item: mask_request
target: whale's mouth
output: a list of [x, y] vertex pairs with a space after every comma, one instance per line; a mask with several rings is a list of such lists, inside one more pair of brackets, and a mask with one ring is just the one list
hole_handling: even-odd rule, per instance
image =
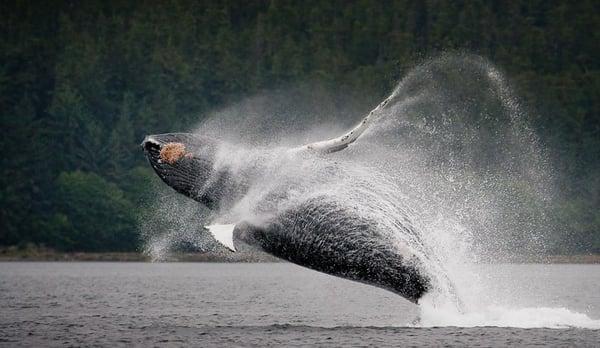
[[154, 153], [158, 154], [161, 148], [162, 144], [151, 136], [147, 136], [144, 140], [141, 145], [144, 150], [148, 153]]
[[176, 172], [175, 161], [166, 161], [162, 158], [161, 153], [164, 149], [165, 145], [170, 143], [159, 137], [161, 136], [147, 136], [142, 143], [142, 147], [151, 166], [159, 177], [169, 184], [171, 184], [165, 180]]

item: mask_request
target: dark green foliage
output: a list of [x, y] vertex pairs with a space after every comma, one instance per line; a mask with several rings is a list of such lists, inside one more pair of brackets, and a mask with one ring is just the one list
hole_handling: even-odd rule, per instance
[[137, 233], [132, 227], [136, 223], [132, 213], [134, 208], [123, 192], [116, 184], [108, 182], [97, 174], [78, 171], [72, 172], [62, 172], [57, 179], [56, 188], [57, 213], [52, 218], [51, 226], [55, 227], [52, 222], [58, 222], [62, 230], [47, 240], [45, 244], [56, 243], [63, 249], [72, 250], [107, 251], [120, 251], [133, 249], [136, 245]]
[[374, 105], [409, 68], [424, 58], [445, 51], [462, 50], [483, 55], [506, 70], [536, 117], [531, 120], [545, 143], [553, 150], [555, 163], [565, 175], [558, 181], [564, 198], [555, 215], [568, 230], [560, 244], [569, 248], [554, 251], [600, 251], [600, 140], [599, 1], [589, 0], [572, 2], [546, 1], [266, 1], [31, 1], [8, 0], [0, 2], [0, 126], [2, 130], [0, 169], [0, 245], [35, 243], [68, 250], [134, 250], [137, 211], [151, 175], [137, 146], [145, 134], [186, 129], [210, 110], [261, 90], [312, 80], [327, 88], [352, 91], [371, 97]]

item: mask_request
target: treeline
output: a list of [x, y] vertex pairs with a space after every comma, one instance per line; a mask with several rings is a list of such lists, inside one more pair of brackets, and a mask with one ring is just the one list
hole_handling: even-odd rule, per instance
[[555, 160], [561, 171], [560, 189], [566, 198], [558, 209], [567, 227], [560, 252], [600, 251], [600, 80], [598, 43], [600, 39], [600, 4], [596, 1], [374, 1], [57, 1], [1, 1], [0, 5], [0, 103], [1, 121], [0, 204], [0, 245], [37, 244], [62, 250], [115, 251], [134, 250], [137, 246], [137, 216], [151, 176], [138, 145], [145, 134], [185, 129], [211, 110], [256, 92], [299, 81], [316, 81], [325, 86], [357, 90], [376, 99], [385, 94], [404, 73], [422, 59], [449, 50], [469, 51], [487, 57], [507, 71], [535, 116], [533, 121], [544, 142], [555, 150]]

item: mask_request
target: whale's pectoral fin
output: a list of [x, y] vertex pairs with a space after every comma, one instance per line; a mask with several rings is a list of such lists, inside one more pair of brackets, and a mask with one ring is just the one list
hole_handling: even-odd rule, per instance
[[236, 251], [233, 241], [233, 232], [235, 228], [236, 224], [224, 224], [222, 225], [217, 224], [213, 225], [205, 226], [205, 227], [211, 234], [214, 238], [218, 242], [230, 250], [234, 252]]
[[346, 148], [357, 139], [358, 139], [363, 132], [367, 129], [369, 122], [370, 118], [372, 118], [372, 114], [370, 114], [364, 119], [355, 127], [350, 131], [343, 135], [339, 137], [304, 145], [301, 149], [305, 149], [318, 152], [325, 153], [331, 153], [336, 152], [342, 150]]
[[395, 91], [382, 102], [374, 109], [369, 112], [361, 121], [358, 125], [345, 134], [339, 137], [313, 143], [305, 145], [299, 148], [301, 150], [307, 150], [324, 153], [333, 153], [342, 150], [346, 148], [360, 137], [366, 130], [372, 122], [375, 117], [381, 112], [396, 95], [396, 91]]

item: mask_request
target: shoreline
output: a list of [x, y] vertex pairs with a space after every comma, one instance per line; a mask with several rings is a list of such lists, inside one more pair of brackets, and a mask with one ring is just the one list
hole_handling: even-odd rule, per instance
[[283, 262], [283, 261], [265, 253], [255, 252], [208, 252], [204, 253], [190, 252], [186, 252], [170, 253], [158, 259], [153, 259], [150, 255], [140, 252], [59, 252], [49, 249], [26, 249], [20, 250], [12, 248], [6, 249], [0, 248], [0, 262], [17, 262], [21, 261], [42, 262], [222, 262], [226, 262], [230, 263], [239, 262]]
[[[239, 252], [235, 253], [223, 252], [216, 252], [196, 253], [192, 252], [180, 253], [170, 253], [157, 260], [153, 260], [149, 255], [139, 252], [59, 252], [49, 249], [30, 249], [0, 248], [0, 262], [16, 262], [21, 261], [44, 262], [210, 262], [225, 262], [229, 263], [240, 262], [250, 263], [255, 262], [286, 262], [267, 254], [259, 252]], [[550, 264], [600, 264], [600, 254], [579, 254], [575, 255], [544, 255], [537, 257], [527, 256], [503, 260], [496, 260], [500, 263], [529, 264], [535, 263]]]

